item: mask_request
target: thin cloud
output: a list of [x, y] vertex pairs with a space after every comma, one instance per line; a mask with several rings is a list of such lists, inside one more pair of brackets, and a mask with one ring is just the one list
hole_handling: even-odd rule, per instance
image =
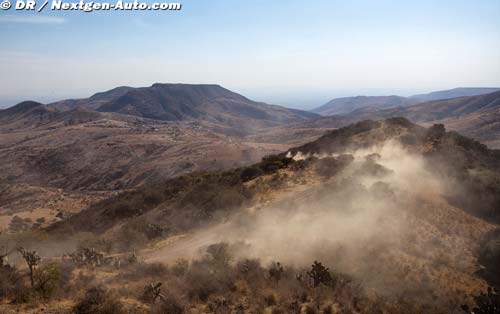
[[4, 16], [0, 16], [0, 23], [13, 23], [36, 24], [62, 24], [66, 22], [67, 21], [65, 18], [57, 17], [42, 16], [34, 15], [24, 16], [10, 15], [6, 15]]

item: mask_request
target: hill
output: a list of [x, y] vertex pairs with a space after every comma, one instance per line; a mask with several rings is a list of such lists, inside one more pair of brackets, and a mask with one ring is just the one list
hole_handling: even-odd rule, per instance
[[[180, 257], [189, 261], [177, 280], [157, 272], [135, 278], [139, 284], [126, 286], [129, 294], [159, 277], [170, 283], [169, 291], [180, 294], [180, 300], [200, 307], [221, 295], [230, 296], [229, 310], [234, 308], [246, 293], [259, 296], [264, 291], [275, 294], [278, 301], [263, 307], [278, 306], [297, 301], [300, 308], [314, 301], [321, 308], [334, 300], [344, 306], [355, 303], [360, 312], [370, 312], [374, 308], [391, 313], [417, 313], [422, 307], [433, 313], [459, 313], [461, 304], [472, 302], [467, 295], [477, 294], [495, 281], [496, 232], [500, 215], [496, 206], [499, 201], [500, 153], [454, 132], [448, 132], [439, 124], [426, 129], [400, 117], [382, 121], [364, 121], [331, 131], [314, 141], [265, 158], [257, 164], [227, 171], [194, 173], [127, 191], [99, 202], [48, 229], [49, 234], [58, 239], [71, 239], [93, 231], [95, 247], [117, 258], [133, 250], [149, 265], [166, 263], [177, 269]], [[320, 288], [308, 281], [307, 268], [315, 260], [329, 267], [336, 283]], [[97, 268], [94, 273], [112, 286], [122, 280], [123, 272]], [[272, 273], [273, 261], [278, 261], [287, 268], [279, 283], [264, 279], [266, 274]], [[304, 291], [306, 296], [293, 302], [293, 291]], [[245, 302], [245, 308], [255, 308], [259, 303], [253, 298]], [[213, 269], [220, 258], [227, 259], [224, 268]], [[221, 284], [219, 275], [237, 286]], [[493, 244], [482, 249], [485, 242]]]
[[439, 100], [451, 99], [460, 97], [481, 95], [491, 93], [500, 90], [500, 88], [457, 88], [453, 89], [433, 92], [425, 94], [414, 95], [409, 97], [393, 96], [363, 96], [336, 98], [321, 106], [310, 111], [326, 116], [348, 114], [357, 110], [381, 110], [385, 109], [410, 106], [418, 103]]
[[438, 123], [442, 123], [451, 129], [461, 132], [493, 147], [499, 147], [500, 139], [500, 130], [498, 127], [500, 104], [500, 91], [488, 94], [427, 102], [403, 108], [395, 108], [383, 110], [357, 110], [343, 117], [346, 121], [351, 122], [367, 119], [385, 119], [391, 117], [404, 117], [414, 122], [427, 124]]
[[438, 91], [425, 94], [421, 94], [415, 95], [408, 97], [411, 99], [417, 100], [420, 102], [438, 100], [455, 98], [467, 96], [473, 96], [491, 93], [500, 90], [500, 88], [475, 88], [469, 87], [463, 88], [456, 88], [448, 90]]
[[252, 101], [242, 96], [217, 85], [160, 84], [155, 84], [150, 87], [133, 89], [116, 99], [100, 106], [98, 110], [102, 112], [114, 112], [165, 121], [175, 121], [198, 120], [234, 128], [240, 132], [247, 133], [252, 132], [260, 128], [268, 127], [306, 120], [317, 116], [315, 114]]
[[134, 88], [126, 86], [120, 86], [107, 91], [97, 93], [88, 98], [76, 99], [71, 99], [63, 100], [52, 103], [47, 106], [52, 107], [58, 110], [63, 111], [71, 110], [79, 108], [87, 109], [91, 109], [95, 110], [102, 105], [107, 102], [115, 99], [123, 95]]
[[360, 96], [352, 97], [336, 98], [321, 106], [310, 111], [320, 114], [324, 116], [333, 115], [346, 114], [361, 108], [370, 108], [383, 109], [395, 107], [404, 107], [416, 103], [417, 101], [398, 96], [393, 95], [391, 96]]

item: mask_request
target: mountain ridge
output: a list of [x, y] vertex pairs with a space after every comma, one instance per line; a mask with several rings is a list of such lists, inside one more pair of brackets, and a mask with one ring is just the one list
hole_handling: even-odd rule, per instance
[[395, 95], [381, 96], [359, 96], [336, 98], [333, 99], [321, 106], [313, 109], [311, 111], [325, 116], [343, 114], [347, 114], [361, 109], [366, 110], [371, 109], [376, 110], [380, 110], [399, 107], [405, 107], [414, 105], [418, 103], [462, 97], [467, 96], [474, 96], [491, 93], [500, 90], [500, 88], [486, 87], [475, 88], [473, 87], [459, 87], [448, 90], [436, 91], [428, 93], [413, 95], [408, 97], [404, 97]]

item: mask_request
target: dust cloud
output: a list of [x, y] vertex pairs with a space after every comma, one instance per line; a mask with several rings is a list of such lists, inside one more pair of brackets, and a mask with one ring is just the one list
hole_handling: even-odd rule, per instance
[[[197, 258], [206, 246], [218, 242], [231, 243], [237, 258], [258, 258], [264, 263], [278, 261], [296, 267], [308, 267], [313, 260], [319, 260], [342, 272], [360, 276], [376, 285], [374, 278], [379, 277], [385, 272], [392, 272], [397, 278], [400, 274], [388, 264], [390, 259], [412, 245], [412, 212], [417, 210], [423, 201], [437, 198], [445, 192], [446, 182], [432, 173], [422, 156], [408, 151], [395, 141], [387, 141], [381, 145], [345, 152], [342, 155], [352, 155], [351, 162], [332, 177], [326, 178], [320, 173], [311, 171], [308, 175], [317, 178], [317, 184], [312, 188], [301, 191], [288, 191], [283, 200], [261, 209], [252, 211], [244, 210], [223, 222], [190, 235], [155, 253], [150, 259], [157, 261], [172, 261], [179, 257]], [[317, 159], [336, 158], [341, 155], [315, 155]], [[311, 156], [299, 153], [293, 158], [300, 160]]]

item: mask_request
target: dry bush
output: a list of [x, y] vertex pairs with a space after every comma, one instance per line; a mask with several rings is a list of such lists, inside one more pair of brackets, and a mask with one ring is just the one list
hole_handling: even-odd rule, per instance
[[152, 310], [151, 313], [154, 314], [183, 314], [185, 311], [185, 305], [176, 297], [169, 294], [162, 298], [160, 302], [156, 303], [152, 306]]
[[243, 279], [254, 286], [263, 283], [265, 279], [265, 271], [258, 259], [244, 259], [237, 262], [236, 266], [236, 272], [239, 276], [239, 277]]
[[224, 294], [234, 290], [235, 288], [235, 278], [233, 270], [229, 267], [219, 267], [209, 260], [205, 259], [204, 260], [192, 262], [186, 275], [185, 281], [187, 288], [187, 293], [190, 299], [195, 300], [197, 299], [205, 303], [211, 295], [218, 294]]
[[179, 258], [181, 259], [177, 259], [174, 264], [171, 268], [172, 273], [176, 276], [179, 277], [181, 277], [185, 275], [189, 268], [189, 261], [185, 259]]
[[85, 296], [75, 305], [74, 310], [75, 314], [122, 314], [126, 313], [123, 306], [114, 295], [102, 287], [94, 287], [86, 291]]
[[19, 273], [18, 273], [16, 269], [10, 266], [0, 266], [0, 300], [12, 297], [16, 289], [16, 285], [21, 281], [21, 277]]
[[11, 303], [16, 304], [23, 304], [32, 302], [36, 299], [33, 293], [33, 292], [28, 285], [21, 280], [17, 282], [16, 282], [11, 291]]

